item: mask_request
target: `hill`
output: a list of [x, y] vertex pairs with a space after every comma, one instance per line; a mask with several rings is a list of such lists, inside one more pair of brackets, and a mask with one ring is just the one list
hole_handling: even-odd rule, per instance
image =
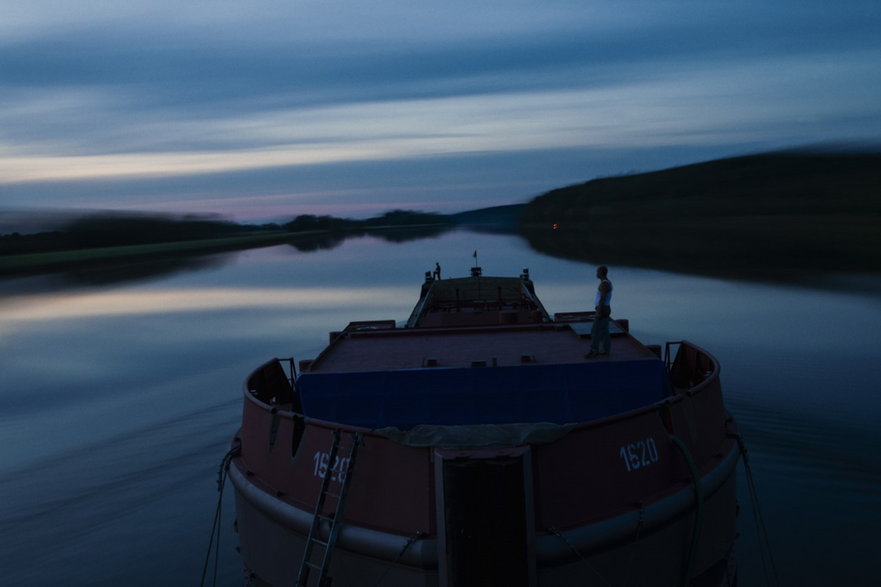
[[595, 263], [641, 266], [682, 272], [742, 278], [807, 282], [835, 272], [881, 272], [881, 153], [826, 153], [801, 151], [742, 156], [636, 175], [598, 179], [549, 192], [530, 201], [521, 220], [521, 231], [534, 248], [548, 254]]
[[514, 204], [484, 208], [449, 215], [450, 221], [457, 225], [464, 226], [474, 231], [502, 234], [518, 234], [521, 220], [526, 204]]

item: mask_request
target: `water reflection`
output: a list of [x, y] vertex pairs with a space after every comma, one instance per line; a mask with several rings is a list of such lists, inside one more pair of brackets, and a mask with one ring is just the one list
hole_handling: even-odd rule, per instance
[[[286, 244], [299, 253], [309, 254], [337, 249], [347, 243], [368, 241], [398, 243], [447, 239], [453, 234], [471, 234], [473, 240], [480, 240], [479, 235], [496, 235], [509, 238], [544, 255], [580, 263], [641, 267], [647, 270], [660, 270], [732, 280], [798, 285], [845, 291], [881, 293], [881, 275], [877, 271], [859, 273], [859, 269], [878, 269], [868, 261], [853, 260], [822, 264], [803, 251], [775, 248], [745, 255], [741, 246], [709, 239], [689, 241], [687, 235], [680, 235], [682, 242], [665, 242], [663, 247], [646, 247], [641, 241], [631, 243], [626, 239], [604, 237], [595, 232], [565, 225], [551, 227], [530, 225], [520, 228], [512, 217], [505, 224], [449, 224], [419, 227], [341, 231], [292, 236]], [[158, 258], [99, 262], [68, 267], [54, 273], [51, 278], [55, 287], [101, 286], [156, 279], [194, 271], [218, 269], [248, 249], [171, 255]], [[10, 281], [0, 276], [0, 296], [8, 287], [4, 282]], [[712, 249], [705, 245], [713, 242]]]
[[338, 308], [358, 296], [364, 296], [363, 306], [383, 306], [382, 300], [399, 297], [402, 291], [391, 288], [369, 287], [356, 289], [315, 287], [289, 288], [224, 288], [152, 289], [145, 291], [128, 291], [94, 292], [22, 297], [16, 296], [6, 298], [0, 309], [0, 320], [10, 326], [15, 324], [115, 316], [130, 317], [147, 314], [163, 314], [183, 312], [205, 312], [213, 310], [243, 311], [268, 309], [297, 311]]
[[366, 236], [398, 244], [417, 240], [430, 239], [439, 237], [455, 229], [453, 225], [438, 225], [440, 226], [394, 228], [394, 229], [366, 231], [351, 231], [344, 233], [330, 233], [314, 236], [301, 237], [291, 240], [290, 245], [301, 252], [312, 252], [333, 249], [343, 244], [346, 240], [354, 238], [362, 238]]
[[631, 227], [616, 225], [595, 224], [589, 228], [568, 225], [561, 219], [562, 225], [524, 225], [523, 235], [535, 250], [548, 255], [590, 263], [625, 266], [635, 266], [664, 271], [734, 280], [797, 285], [844, 290], [854, 289], [881, 293], [881, 270], [875, 248], [866, 246], [862, 254], [842, 253], [817, 246], [806, 248], [802, 241], [789, 241], [778, 234], [771, 245], [750, 233], [726, 232], [723, 239], [717, 230], [711, 227], [683, 225], [656, 225]]
[[[217, 269], [248, 248], [234, 245], [217, 245], [213, 249], [197, 252], [164, 253], [154, 257], [136, 257], [121, 259], [104, 259], [64, 264], [59, 261], [51, 265], [19, 270], [19, 273], [0, 273], [0, 295], [7, 287], [3, 282], [20, 280], [22, 276], [49, 275], [54, 287], [105, 286], [130, 282], [147, 281], [195, 271]], [[450, 223], [444, 225], [397, 228], [378, 228], [291, 236], [286, 242], [292, 248], [301, 253], [313, 253], [335, 249], [348, 240], [368, 238], [393, 243], [402, 243], [439, 237], [455, 229]]]
[[326, 234], [318, 236], [301, 238], [289, 243], [290, 246], [301, 252], [306, 253], [333, 249], [339, 246], [350, 237], [344, 234]]
[[124, 263], [104, 263], [93, 266], [80, 266], [74, 269], [70, 269], [62, 273], [63, 277], [71, 282], [92, 285], [107, 285], [124, 282], [149, 280], [177, 273], [187, 272], [219, 267], [227, 261], [224, 255], [212, 254], [204, 255], [131, 261]]
[[[252, 368], [273, 356], [315, 357], [331, 332], [351, 320], [406, 319], [417, 296], [424, 272], [440, 262], [447, 276], [468, 275], [475, 248], [486, 274], [516, 275], [529, 266], [541, 299], [552, 313], [589, 307], [596, 284], [590, 265], [535, 253], [521, 238], [458, 231], [401, 246], [373, 237], [359, 237], [307, 255], [287, 245], [228, 254], [221, 264], [134, 281], [58, 290], [46, 279], [18, 280], [0, 300], [0, 354], [3, 358], [3, 384], [0, 388], [0, 441], [8, 448], [0, 457], [0, 560], [5, 585], [192, 583], [199, 576], [213, 513], [216, 468], [241, 417], [241, 382]], [[881, 331], [881, 305], [876, 297], [702, 278], [612, 265], [610, 273], [616, 287], [615, 316], [629, 318], [634, 333], [651, 344], [687, 337], [719, 357], [727, 401], [745, 434], [783, 585], [871, 585], [878, 576], [873, 564], [881, 515], [872, 505], [881, 501], [881, 468], [876, 449], [881, 443], [876, 421], [881, 408], [873, 366], [878, 363], [877, 332]], [[741, 585], [762, 584], [754, 533], [744, 494], [740, 552]], [[226, 506], [221, 551], [221, 585], [242, 585], [230, 504]], [[847, 560], [847, 570], [829, 568], [828, 560]]]

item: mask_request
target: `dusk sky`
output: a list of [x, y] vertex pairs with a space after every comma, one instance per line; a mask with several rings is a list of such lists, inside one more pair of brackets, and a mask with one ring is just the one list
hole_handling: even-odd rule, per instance
[[4, 2], [0, 35], [0, 210], [113, 209], [217, 214], [240, 221], [286, 220], [305, 212], [364, 218], [395, 208], [448, 212], [524, 201], [547, 190], [604, 176], [656, 169], [734, 155], [819, 143], [881, 143], [881, 2], [877, 0], [678, 0], [404, 1], [400, 0], [172, 1], [31, 0]]

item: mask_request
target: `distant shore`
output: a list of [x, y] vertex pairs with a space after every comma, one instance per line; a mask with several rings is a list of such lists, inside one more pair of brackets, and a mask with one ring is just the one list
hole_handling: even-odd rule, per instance
[[291, 240], [291, 234], [286, 232], [273, 232], [231, 237], [197, 240], [191, 240], [151, 244], [102, 247], [4, 256], [0, 256], [0, 275], [34, 274], [101, 263], [130, 261], [140, 259], [216, 253], [280, 244]]
[[535, 249], [546, 254], [593, 263], [627, 265], [726, 278], [805, 284], [834, 281], [836, 275], [881, 274], [881, 153], [774, 153], [721, 160], [644, 174], [600, 179], [553, 191], [532, 200], [522, 216], [521, 232]]
[[220, 253], [285, 244], [306, 252], [335, 246], [347, 238], [369, 234], [397, 241], [434, 234], [449, 229], [451, 221], [444, 215], [394, 211], [373, 219], [362, 221], [304, 215], [283, 226], [275, 225], [253, 226], [190, 218], [178, 219], [166, 216], [119, 214], [101, 214], [85, 217], [55, 231], [26, 235], [16, 233], [0, 236], [0, 278], [5, 277], [69, 271], [113, 265], [159, 261], [169, 262]]
[[132, 216], [110, 216], [85, 219], [63, 231], [34, 235], [0, 235], [0, 278], [140, 262], [185, 260], [218, 253], [283, 244], [307, 251], [336, 246], [346, 239], [369, 234], [398, 242], [416, 238], [428, 238], [459, 227], [522, 236], [540, 253], [595, 264], [624, 265], [727, 278], [817, 285], [838, 275], [881, 274], [881, 153], [768, 153], [721, 160], [648, 173], [599, 179], [549, 192], [526, 203], [480, 209], [450, 215], [396, 210], [366, 221], [302, 215], [285, 225], [248, 226], [224, 222]]

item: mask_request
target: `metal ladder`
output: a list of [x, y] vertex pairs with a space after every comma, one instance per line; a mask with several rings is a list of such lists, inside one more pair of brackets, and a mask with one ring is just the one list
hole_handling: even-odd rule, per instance
[[[308, 536], [296, 583], [296, 587], [308, 587], [311, 570], [318, 570], [317, 582], [312, 583], [319, 587], [328, 587], [332, 580], [327, 574], [332, 553], [342, 525], [342, 512], [355, 463], [358, 449], [364, 438], [360, 433], [352, 433], [352, 440], [347, 463], [343, 466], [344, 459], [337, 457], [342, 444], [341, 437], [342, 433], [341, 429], [334, 429], [332, 443], [328, 458], [327, 469], [323, 477], [314, 515]], [[335, 512], [329, 516], [323, 513], [325, 503], [327, 496], [337, 500]], [[319, 538], [322, 522], [327, 522], [330, 527], [326, 541]], [[332, 479], [340, 482], [339, 492], [335, 493], [328, 490]], [[324, 552], [320, 556], [320, 563], [312, 560], [316, 547]]]

